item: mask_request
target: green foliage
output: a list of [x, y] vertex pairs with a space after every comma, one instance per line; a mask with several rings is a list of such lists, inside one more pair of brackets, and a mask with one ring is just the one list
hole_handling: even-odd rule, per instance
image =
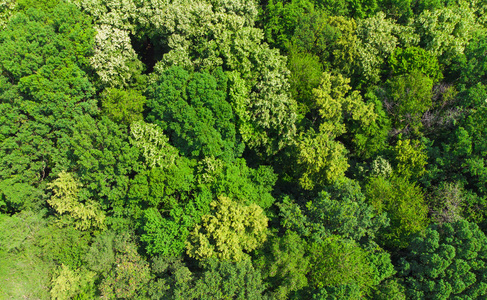
[[114, 122], [129, 125], [136, 121], [140, 121], [144, 119], [142, 114], [146, 100], [145, 97], [135, 90], [128, 90], [128, 91], [111, 88], [107, 88], [102, 95], [101, 103], [105, 114], [109, 116]]
[[[191, 228], [198, 224], [205, 213], [208, 213], [210, 200], [209, 197], [201, 201], [201, 198], [205, 198], [205, 195], [201, 195], [193, 202], [192, 200], [187, 206], [173, 207], [169, 212], [169, 216], [165, 218], [155, 209], [150, 209], [145, 212], [144, 216], [145, 220], [144, 231], [145, 233], [141, 235], [141, 241], [147, 243], [146, 250], [150, 255], [174, 256], [178, 256], [182, 255], [186, 246], [186, 242]], [[202, 206], [198, 208], [198, 204]]]
[[472, 40], [467, 44], [463, 55], [457, 57], [452, 67], [460, 73], [459, 78], [463, 84], [470, 86], [474, 86], [479, 83], [487, 84], [487, 60], [485, 53], [487, 48], [486, 33], [480, 33], [473, 36]]
[[359, 189], [356, 194], [348, 194], [346, 184], [334, 186], [346, 195], [336, 195], [332, 198], [330, 194], [323, 192], [315, 199], [307, 203], [308, 215], [310, 220], [318, 230], [318, 234], [324, 237], [332, 235], [336, 235], [362, 242], [373, 241], [379, 229], [387, 227], [389, 223], [385, 213], [378, 214], [376, 210], [365, 202], [365, 196], [362, 194], [358, 185], [351, 184], [351, 186]]
[[299, 235], [292, 231], [286, 231], [285, 235], [281, 237], [273, 237], [267, 240], [263, 251], [260, 251], [260, 256], [255, 263], [256, 267], [261, 270], [263, 279], [271, 285], [267, 290], [267, 294], [276, 299], [288, 299], [289, 294], [306, 287], [308, 283], [306, 276], [310, 269], [309, 259], [306, 255], [307, 244]]
[[322, 78], [322, 66], [317, 55], [305, 52], [300, 52], [292, 49], [288, 57], [288, 67], [291, 72], [289, 80], [290, 84], [290, 90], [292, 95], [296, 100], [298, 104], [298, 120], [303, 118], [315, 108], [314, 101], [313, 90], [317, 88], [321, 82]]
[[379, 5], [380, 1], [374, 0], [346, 0], [336, 1], [327, 0], [323, 1], [318, 2], [323, 9], [329, 13], [333, 15], [346, 15], [358, 19], [367, 17], [371, 16], [376, 13], [379, 8], [378, 3]]
[[[174, 220], [174, 217], [170, 219], [162, 217], [160, 213], [155, 209], [150, 209], [145, 212], [146, 223], [144, 227], [146, 233], [141, 236], [141, 241], [147, 243], [146, 250], [150, 255], [174, 256], [178, 256], [182, 254], [185, 248], [185, 239], [189, 233], [188, 229], [183, 229], [184, 224], [180, 224], [180, 216]], [[171, 210], [171, 214], [175, 214]]]
[[88, 248], [91, 238], [89, 233], [77, 230], [72, 226], [60, 228], [54, 224], [50, 224], [38, 233], [33, 241], [36, 256], [47, 262], [52, 262], [59, 266], [59, 265], [64, 264], [74, 270], [78, 269], [84, 265], [84, 255]]
[[121, 213], [124, 208], [124, 198], [127, 194], [129, 178], [133, 171], [140, 167], [138, 149], [130, 146], [127, 128], [116, 124], [107, 117], [102, 117], [98, 120], [85, 115], [76, 119], [76, 123], [73, 127], [69, 139], [65, 137], [63, 141], [69, 145], [70, 167], [66, 171], [75, 171], [79, 182], [84, 186], [79, 196], [81, 202], [86, 202], [90, 199], [99, 204], [106, 211], [109, 207]]
[[459, 298], [479, 299], [484, 298], [487, 293], [487, 286], [485, 282], [486, 256], [485, 246], [487, 241], [485, 234], [474, 224], [463, 220], [453, 223], [446, 223], [441, 226], [435, 225], [430, 226], [423, 235], [414, 239], [408, 249], [408, 254], [402, 259], [399, 267], [401, 276], [403, 276], [406, 287], [406, 294], [409, 299], [417, 299], [434, 298], [438, 299]]
[[392, 19], [387, 19], [384, 12], [378, 12], [375, 16], [359, 21], [356, 34], [359, 40], [357, 47], [358, 55], [358, 60], [356, 64], [363, 82], [375, 84], [380, 81], [384, 66], [398, 45], [402, 44], [407, 47], [417, 44], [418, 38], [411, 29], [398, 24]]
[[122, 298], [129, 299], [138, 299], [146, 293], [146, 286], [151, 278], [149, 266], [147, 262], [137, 253], [137, 247], [129, 233], [119, 233], [112, 231], [105, 231], [104, 233], [96, 237], [85, 257], [87, 269], [96, 273], [101, 281], [98, 286], [99, 292], [103, 298], [112, 299]]
[[288, 46], [298, 23], [305, 15], [314, 11], [314, 7], [313, 2], [305, 0], [293, 0], [287, 3], [279, 0], [272, 0], [267, 3], [261, 22], [263, 27], [265, 39], [271, 46], [285, 50]]
[[363, 121], [349, 120], [347, 123], [349, 133], [345, 133], [347, 140], [350, 140], [348, 147], [352, 148], [352, 153], [360, 158], [367, 159], [374, 156], [387, 148], [387, 141], [391, 127], [391, 122], [384, 108], [382, 103], [374, 91], [374, 86], [364, 95], [364, 102], [371, 107], [373, 107], [374, 118], [369, 118], [368, 123], [362, 122]]
[[297, 146], [298, 154], [297, 158], [298, 170], [300, 174], [299, 183], [301, 187], [307, 190], [312, 190], [317, 185], [322, 185], [330, 183], [343, 177], [345, 172], [349, 166], [346, 156], [347, 152], [346, 148], [340, 142], [336, 141], [326, 133], [315, 133], [312, 129], [307, 135], [302, 136]]
[[131, 125], [130, 131], [132, 138], [131, 143], [141, 150], [146, 163], [147, 167], [152, 168], [157, 166], [163, 168], [169, 168], [175, 165], [175, 161], [178, 156], [178, 150], [169, 144], [169, 139], [157, 125], [140, 122], [136, 122]]
[[97, 32], [95, 39], [93, 56], [90, 61], [98, 76], [102, 86], [114, 87], [116, 88], [133, 87], [137, 88], [140, 85], [144, 85], [145, 79], [141, 74], [143, 70], [143, 65], [139, 60], [131, 45], [130, 32], [110, 25], [102, 24], [95, 27]]
[[382, 229], [380, 235], [380, 242], [389, 247], [404, 248], [408, 246], [411, 235], [426, 228], [428, 222], [427, 215], [428, 210], [424, 202], [423, 194], [420, 187], [404, 178], [400, 177], [395, 177], [388, 179], [381, 177], [371, 177], [366, 187], [366, 195], [369, 202], [379, 213], [386, 212], [390, 220], [390, 227]]
[[460, 220], [462, 217], [462, 210], [464, 203], [464, 192], [461, 186], [457, 183], [443, 183], [434, 189], [434, 193], [429, 202], [429, 206], [432, 211], [432, 218], [436, 223], [441, 225], [444, 223], [453, 223]]
[[419, 179], [426, 172], [425, 167], [428, 158], [425, 152], [425, 145], [416, 140], [411, 143], [411, 140], [399, 140], [394, 148], [396, 165], [395, 173], [402, 177], [409, 179]]
[[213, 76], [207, 73], [197, 73], [191, 74], [180, 68], [174, 67], [164, 72], [151, 88], [148, 104], [150, 111], [148, 120], [157, 124], [165, 131], [181, 153], [186, 156], [202, 158], [206, 156], [222, 157], [229, 160], [240, 155], [242, 147], [236, 135], [234, 116], [231, 105], [225, 100], [226, 96], [225, 77], [221, 83]]
[[479, 228], [487, 229], [487, 126], [486, 1], [444, 0], [177, 0], [0, 0], [0, 278], [2, 299], [338, 299], [482, 299], [487, 297], [486, 237]]
[[297, 26], [292, 39], [292, 48], [294, 51], [311, 53], [318, 56], [322, 64], [328, 67], [336, 68], [346, 74], [350, 73], [358, 54], [358, 39], [355, 32], [357, 27], [355, 20], [342, 17], [328, 16], [322, 12], [318, 11], [303, 15]]
[[321, 118], [319, 125], [319, 131], [317, 134], [312, 127], [306, 134], [302, 134], [296, 144], [298, 171], [300, 184], [304, 189], [311, 190], [317, 185], [322, 185], [336, 181], [343, 177], [345, 172], [349, 167], [346, 156], [347, 151], [343, 144], [336, 140], [336, 138], [346, 133], [346, 127], [345, 120], [349, 120], [363, 126], [367, 126], [374, 122], [376, 117], [373, 108], [373, 104], [368, 104], [364, 103], [358, 91], [348, 92], [351, 88], [348, 84], [350, 80], [340, 75], [335, 76], [328, 72], [323, 73], [321, 84], [318, 88], [313, 90], [315, 100], [314, 107], [318, 112]]
[[72, 299], [82, 293], [84, 297], [88, 296], [86, 292], [90, 293], [92, 298], [94, 295], [94, 293], [89, 291], [93, 291], [95, 273], [90, 271], [82, 270], [72, 270], [66, 265], [62, 264], [58, 269], [56, 273], [53, 277], [51, 281], [52, 287], [50, 293], [52, 299], [63, 300]]
[[422, 126], [421, 119], [424, 113], [432, 107], [432, 96], [433, 80], [430, 78], [416, 71], [409, 74], [396, 76], [387, 81], [387, 93], [385, 101], [389, 112], [394, 122], [394, 126], [398, 129], [402, 129], [410, 127], [416, 133]]
[[474, 11], [470, 6], [468, 2], [463, 1], [459, 1], [457, 5], [451, 5], [432, 10], [425, 10], [418, 16], [414, 20], [415, 26], [421, 38], [420, 45], [434, 55], [440, 58], [440, 62], [450, 62], [452, 58], [463, 53], [466, 46], [474, 33], [478, 28], [476, 21], [477, 18]]
[[372, 269], [366, 258], [366, 252], [360, 248], [358, 244], [352, 240], [340, 238], [335, 236], [327, 239], [320, 243], [316, 243], [311, 246], [310, 254], [312, 269], [309, 276], [310, 286], [317, 288], [336, 287], [343, 285], [357, 285], [363, 296], [372, 284]]
[[0, 4], [0, 29], [2, 29], [5, 27], [17, 6], [17, 2], [14, 0], [3, 0]]
[[162, 299], [223, 299], [263, 299], [262, 293], [264, 288], [260, 272], [253, 267], [251, 261], [248, 259], [238, 262], [220, 261], [213, 259], [205, 260], [200, 264], [198, 272], [191, 272], [179, 258], [169, 257], [156, 257], [152, 265], [152, 269], [157, 278], [151, 285], [149, 293], [153, 298]]
[[103, 228], [104, 226], [105, 215], [98, 203], [90, 200], [84, 203], [79, 202], [78, 197], [80, 190], [80, 185], [70, 173], [61, 172], [58, 179], [47, 185], [53, 190], [54, 194], [47, 202], [61, 215], [65, 213], [72, 219], [67, 222], [74, 224], [74, 227], [81, 230], [87, 230], [93, 228]]
[[210, 203], [212, 208], [211, 215], [206, 215], [202, 217], [201, 224], [195, 226], [194, 230], [190, 234], [186, 242], [187, 252], [189, 256], [200, 260], [205, 258], [216, 257], [226, 260], [241, 261], [247, 256], [243, 251], [249, 252], [260, 246], [266, 240], [267, 219], [259, 205], [253, 204], [246, 206], [237, 203], [224, 196], [220, 196], [217, 201]]
[[37, 209], [45, 203], [43, 198], [46, 182], [66, 168], [67, 151], [59, 140], [68, 134], [73, 124], [73, 118], [81, 114], [94, 114], [96, 107], [95, 102], [89, 99], [95, 91], [89, 80], [89, 58], [92, 53], [94, 31], [91, 27], [90, 20], [72, 5], [55, 1], [46, 6], [44, 2], [32, 1], [25, 9], [11, 17], [5, 29], [0, 31], [0, 71], [2, 75], [0, 81], [2, 128], [0, 154], [0, 183], [6, 210], [13, 212], [25, 208]]
[[[11, 217], [0, 215], [0, 278], [5, 284], [0, 293], [1, 298], [24, 298], [49, 299], [50, 280], [56, 278], [59, 273], [57, 267], [63, 265], [71, 270], [77, 270], [81, 273], [92, 276], [81, 269], [84, 262], [84, 254], [88, 248], [90, 236], [71, 227], [60, 228], [49, 223], [43, 219], [44, 215], [26, 211]], [[82, 277], [78, 283], [73, 283], [73, 290], [67, 293], [78, 294], [85, 293], [89, 295], [94, 290], [88, 275], [85, 282]], [[63, 298], [62, 286], [53, 290], [59, 298]], [[78, 288], [74, 286], [79, 284]], [[89, 299], [89, 297], [80, 299]]]
[[119, 244], [115, 256], [115, 261], [110, 270], [99, 285], [99, 289], [103, 298], [110, 299], [124, 298], [125, 299], [137, 299], [145, 293], [145, 287], [150, 279], [150, 270], [146, 261], [137, 253], [136, 246], [130, 242], [127, 241], [123, 244]]
[[9, 299], [35, 298], [42, 299], [49, 299], [49, 293], [48, 288], [50, 275], [54, 268], [52, 261], [44, 261], [36, 255], [41, 249], [37, 248], [34, 244], [37, 235], [46, 229], [46, 222], [41, 214], [37, 214], [26, 210], [11, 217], [0, 213], [0, 279], [3, 284], [0, 290], [0, 298]]
[[264, 286], [261, 280], [261, 275], [258, 271], [254, 269], [250, 260], [247, 259], [240, 262], [234, 262], [211, 260], [204, 262], [205, 270], [193, 284], [195, 286], [185, 293], [181, 293], [181, 297], [177, 297], [176, 299], [263, 299], [262, 294]]
[[416, 47], [410, 47], [405, 49], [401, 48], [396, 48], [389, 59], [389, 65], [394, 75], [405, 74], [415, 72], [419, 72], [432, 79], [436, 82], [442, 79], [443, 76], [441, 72], [437, 57], [422, 48]]
[[405, 288], [395, 279], [391, 279], [383, 282], [378, 286], [376, 288], [373, 292], [372, 297], [373, 299], [382, 300], [406, 300], [405, 292]]
[[224, 195], [239, 203], [247, 205], [254, 203], [259, 205], [262, 209], [268, 209], [273, 204], [275, 200], [272, 194], [274, 185], [277, 179], [277, 175], [270, 166], [260, 165], [257, 169], [253, 169], [247, 166], [245, 159], [238, 159], [231, 163], [227, 163], [210, 157], [200, 161], [198, 167], [198, 182], [207, 186], [215, 197], [220, 195]]
[[253, 26], [257, 13], [257, 7], [254, 1], [242, 0], [238, 6], [225, 1], [217, 2], [194, 0], [161, 4], [156, 1], [148, 1], [142, 10], [140, 23], [151, 28], [150, 39], [160, 45], [165, 54], [155, 66], [156, 72], [162, 73], [175, 65], [190, 70], [200, 71], [207, 70], [211, 72], [220, 68], [231, 74], [229, 82], [230, 96], [229, 101], [233, 108], [237, 118], [237, 129], [246, 145], [261, 155], [273, 155], [291, 142], [295, 132], [295, 101], [288, 96], [288, 73], [285, 58], [280, 55], [278, 49], [271, 49], [263, 41], [263, 32]]

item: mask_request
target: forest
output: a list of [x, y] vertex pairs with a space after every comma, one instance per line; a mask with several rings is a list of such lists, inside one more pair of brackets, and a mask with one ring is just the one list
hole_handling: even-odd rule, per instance
[[186, 0], [0, 0], [0, 299], [321, 299], [326, 300], [487, 299], [487, 0]]

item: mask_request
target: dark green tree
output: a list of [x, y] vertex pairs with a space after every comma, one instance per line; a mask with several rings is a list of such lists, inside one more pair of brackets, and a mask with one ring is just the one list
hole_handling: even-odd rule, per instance
[[487, 250], [486, 252], [487, 239], [485, 235], [476, 224], [463, 220], [453, 223], [448, 223], [441, 225], [433, 225], [426, 229], [425, 233], [415, 238], [411, 243], [405, 257], [401, 259], [399, 267], [399, 275], [403, 278], [408, 299], [482, 299], [487, 295], [486, 270]]
[[179, 67], [173, 67], [164, 72], [150, 88], [147, 105], [150, 110], [148, 120], [159, 125], [169, 136], [174, 146], [178, 148], [182, 155], [190, 157], [202, 158], [208, 156], [219, 157], [229, 160], [239, 156], [243, 150], [243, 145], [236, 133], [235, 124], [235, 119], [232, 107], [226, 100], [226, 79], [224, 75], [220, 80], [207, 73], [190, 73]]
[[92, 54], [94, 30], [91, 26], [90, 19], [71, 4], [55, 1], [30, 1], [19, 6], [19, 12], [11, 17], [7, 25], [0, 33], [0, 109], [1, 121], [0, 148], [0, 196], [5, 211], [13, 212], [28, 207], [35, 208], [43, 205], [43, 195], [48, 181], [67, 168], [67, 148], [62, 138], [68, 137], [76, 116], [84, 114], [90, 115], [96, 113], [96, 102], [90, 99], [96, 91], [90, 81], [90, 72], [89, 59]]

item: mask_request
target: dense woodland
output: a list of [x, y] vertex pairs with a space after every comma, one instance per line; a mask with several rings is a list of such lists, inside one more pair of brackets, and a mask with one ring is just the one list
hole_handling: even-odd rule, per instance
[[270, 299], [487, 299], [487, 35], [487, 0], [262, 0], [261, 4], [253, 0], [0, 0], [0, 299]]

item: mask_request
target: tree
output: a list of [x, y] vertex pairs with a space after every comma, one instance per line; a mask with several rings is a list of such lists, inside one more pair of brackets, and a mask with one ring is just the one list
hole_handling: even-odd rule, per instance
[[212, 194], [216, 197], [223, 195], [228, 197], [241, 204], [248, 205], [253, 203], [258, 205], [264, 209], [269, 209], [276, 200], [272, 194], [277, 177], [273, 170], [270, 166], [261, 165], [256, 169], [248, 167], [246, 161], [242, 158], [238, 159], [231, 163], [209, 157], [199, 162], [197, 179], [199, 184], [203, 184], [208, 187]]
[[385, 97], [385, 105], [394, 122], [394, 126], [398, 129], [403, 129], [409, 127], [416, 133], [422, 126], [421, 119], [424, 113], [432, 107], [432, 96], [433, 80], [417, 71], [409, 74], [396, 76], [387, 81], [387, 94]]
[[180, 67], [174, 67], [164, 72], [152, 87], [147, 105], [150, 110], [148, 120], [159, 125], [169, 136], [183, 156], [202, 158], [206, 156], [221, 157], [228, 160], [238, 157], [243, 149], [236, 132], [233, 109], [226, 99], [226, 79], [223, 73], [221, 78], [217, 78], [207, 73], [197, 73], [191, 74]]
[[435, 56], [440, 58], [440, 62], [449, 63], [452, 58], [463, 53], [466, 46], [472, 37], [473, 32], [475, 32], [478, 27], [474, 10], [470, 6], [468, 2], [460, 1], [457, 5], [445, 6], [432, 10], [424, 10], [418, 17], [414, 19], [414, 25], [421, 38], [420, 44], [424, 49], [429, 51]]
[[143, 65], [139, 60], [135, 52], [132, 47], [129, 32], [110, 25], [103, 24], [96, 27], [97, 34], [95, 38], [95, 42], [94, 53], [91, 59], [91, 65], [96, 71], [102, 85], [105, 86], [118, 88], [131, 87], [144, 83], [144, 79], [141, 75], [143, 69]]
[[154, 45], [160, 45], [164, 57], [154, 66], [155, 72], [162, 73], [175, 65], [187, 70], [200, 72], [204, 71], [213, 72], [221, 67], [229, 77], [229, 101], [237, 118], [237, 129], [247, 146], [262, 155], [273, 155], [291, 142], [295, 132], [295, 101], [289, 97], [288, 74], [285, 58], [280, 55], [278, 49], [271, 49], [263, 41], [263, 31], [253, 27], [257, 12], [257, 7], [254, 1], [242, 0], [238, 6], [227, 2], [209, 2], [197, 0], [161, 4], [157, 1], [147, 1], [143, 3], [139, 20], [144, 28], [151, 28], [147, 32]]
[[198, 264], [198, 271], [191, 272], [180, 258], [170, 257], [155, 257], [152, 264], [152, 271], [156, 278], [153, 282], [150, 283], [149, 292], [152, 298], [183, 299], [257, 299], [265, 298], [262, 295], [264, 288], [260, 272], [253, 267], [249, 258], [239, 262], [223, 261], [212, 259], [204, 260]]
[[415, 72], [419, 72], [432, 79], [437, 82], [443, 78], [438, 61], [437, 57], [422, 48], [416, 47], [410, 47], [405, 49], [397, 47], [389, 59], [389, 65], [394, 75], [405, 74]]
[[358, 54], [357, 46], [359, 41], [356, 34], [356, 30], [357, 26], [354, 20], [339, 16], [328, 16], [321, 11], [315, 11], [305, 15], [300, 19], [293, 36], [291, 50], [303, 53], [310, 53], [320, 58], [320, 61], [326, 69], [333, 68], [337, 69], [344, 74], [351, 74], [353, 66]]
[[18, 3], [14, 0], [8, 0], [10, 1], [4, 0], [0, 5], [0, 29], [4, 28], [8, 22]]
[[47, 185], [54, 191], [54, 194], [48, 202], [59, 214], [67, 213], [71, 219], [67, 221], [69, 225], [74, 223], [75, 228], [83, 230], [86, 230], [94, 228], [104, 228], [105, 213], [101, 209], [98, 203], [90, 200], [85, 203], [80, 203], [78, 199], [80, 190], [80, 186], [71, 173], [61, 172], [58, 179]]
[[357, 243], [352, 240], [340, 238], [337, 236], [332, 236], [319, 243], [315, 243], [311, 246], [310, 253], [312, 268], [309, 278], [310, 282], [310, 286], [320, 289], [329, 287], [330, 288], [351, 285], [356, 285], [360, 291], [358, 295], [363, 295], [372, 284], [372, 269], [366, 258], [366, 252], [359, 247]]
[[106, 274], [99, 285], [99, 289], [103, 298], [110, 299], [124, 298], [127, 299], [139, 299], [146, 291], [146, 286], [150, 279], [150, 271], [149, 266], [145, 260], [137, 253], [136, 245], [127, 240], [122, 238], [122, 241], [115, 243], [116, 250], [114, 259], [115, 260], [110, 269]]
[[12, 216], [0, 213], [0, 279], [3, 283], [0, 293], [0, 297], [7, 299], [11, 298], [15, 299], [30, 298], [48, 299], [50, 297], [48, 288], [50, 276], [54, 270], [55, 266], [52, 261], [42, 259], [37, 255], [43, 253], [43, 248], [39, 249], [35, 242], [38, 235], [46, 231], [47, 223], [42, 214], [37, 214], [31, 211], [25, 210]]
[[193, 287], [184, 292], [180, 293], [176, 299], [242, 299], [262, 299], [262, 293], [264, 289], [264, 285], [262, 281], [260, 272], [253, 267], [249, 258], [239, 262], [221, 261], [213, 259], [203, 262], [204, 270], [193, 283]]
[[132, 135], [131, 143], [136, 147], [140, 149], [144, 158], [146, 166], [150, 168], [158, 167], [163, 168], [170, 168], [175, 165], [179, 153], [176, 148], [169, 144], [169, 138], [164, 133], [162, 129], [156, 125], [143, 122], [135, 122], [131, 124], [131, 137]]
[[296, 0], [289, 2], [270, 0], [266, 6], [263, 15], [259, 21], [262, 25], [266, 42], [270, 44], [272, 47], [276, 47], [285, 52], [288, 50], [289, 44], [299, 21], [307, 14], [314, 12], [314, 6], [312, 1], [302, 0]]
[[142, 113], [144, 109], [144, 105], [146, 101], [145, 97], [135, 90], [128, 90], [128, 91], [111, 88], [107, 88], [102, 95], [101, 105], [105, 114], [109, 116], [114, 122], [129, 125], [134, 122], [143, 120], [143, 116]]
[[379, 5], [380, 1], [372, 0], [350, 0], [334, 1], [326, 0], [322, 2], [319, 2], [325, 11], [326, 11], [333, 15], [345, 15], [357, 19], [362, 19], [370, 16], [374, 14], [379, 9]]
[[52, 287], [50, 292], [52, 299], [60, 300], [71, 299], [76, 296], [80, 297], [80, 294], [85, 297], [94, 297], [94, 279], [95, 273], [90, 271], [82, 270], [71, 270], [67, 265], [62, 264], [58, 269], [55, 275], [52, 279], [51, 283]]
[[398, 24], [393, 20], [386, 18], [385, 13], [379, 12], [375, 16], [359, 21], [357, 28], [357, 35], [360, 41], [357, 46], [358, 56], [357, 63], [358, 69], [364, 83], [370, 83], [374, 84], [378, 82], [385, 64], [397, 46], [401, 44], [407, 47], [417, 44], [418, 38], [411, 29]]
[[309, 221], [313, 223], [316, 230], [317, 237], [314, 239], [324, 238], [332, 235], [336, 235], [354, 240], [366, 244], [374, 241], [379, 230], [388, 227], [389, 223], [385, 213], [381, 212], [377, 213], [374, 207], [365, 202], [365, 196], [361, 191], [357, 183], [350, 180], [339, 183], [338, 182], [330, 188], [330, 193], [323, 191], [314, 199], [306, 204]]
[[420, 141], [403, 140], [399, 140], [394, 148], [396, 165], [395, 173], [404, 178], [416, 180], [420, 178], [426, 172], [425, 167], [428, 158], [425, 152], [426, 148], [424, 144], [420, 144]]
[[432, 225], [426, 229], [424, 235], [417, 236], [411, 243], [405, 257], [401, 259], [399, 267], [399, 275], [403, 277], [406, 288], [406, 294], [409, 299], [438, 299], [461, 298], [478, 299], [487, 296], [487, 286], [484, 275], [486, 270], [485, 260], [487, 259], [485, 246], [487, 242], [485, 235], [476, 225], [463, 220], [453, 223], [446, 223], [442, 225]]
[[380, 176], [370, 178], [366, 188], [366, 195], [371, 205], [380, 213], [387, 212], [390, 222], [390, 227], [381, 229], [380, 240], [383, 245], [396, 248], [406, 248], [409, 244], [410, 237], [414, 234], [426, 228], [428, 222], [427, 215], [428, 210], [424, 203], [423, 194], [420, 187], [404, 178], [400, 177], [393, 177], [389, 179]]
[[129, 177], [136, 170], [140, 170], [141, 166], [140, 153], [136, 147], [131, 147], [128, 134], [128, 128], [122, 125], [117, 125], [107, 117], [103, 116], [99, 119], [95, 119], [87, 115], [76, 118], [76, 122], [72, 127], [69, 135], [60, 140], [66, 147], [69, 154], [69, 167], [67, 171], [75, 172], [83, 188], [79, 196], [81, 202], [91, 200], [95, 201], [106, 211], [112, 210], [111, 215], [126, 213], [127, 209], [124, 202], [128, 191]]
[[289, 230], [281, 237], [275, 236], [267, 240], [263, 250], [258, 252], [259, 255], [255, 262], [255, 267], [261, 270], [263, 280], [269, 284], [266, 294], [276, 299], [288, 299], [289, 294], [304, 288], [308, 285], [308, 281], [306, 275], [310, 270], [309, 258], [306, 256], [307, 244], [304, 240], [300, 238], [298, 234]]
[[[190, 229], [200, 222], [203, 215], [209, 211], [209, 199], [205, 202], [190, 201], [188, 205], [181, 205], [171, 208], [167, 217], [165, 219], [158, 210], [153, 208], [144, 212], [144, 232], [139, 239], [146, 244], [145, 250], [151, 255], [172, 256], [176, 257], [182, 255], [185, 249], [187, 240], [190, 233]], [[206, 207], [195, 207], [195, 204], [206, 204]], [[204, 196], [196, 196], [199, 198], [204, 198]]]
[[459, 79], [462, 83], [464, 85], [468, 87], [473, 87], [479, 83], [483, 83], [485, 85], [487, 82], [487, 57], [484, 55], [487, 48], [486, 34], [481, 31], [474, 35], [465, 48], [464, 54], [457, 57], [452, 64], [452, 68], [459, 73]]
[[28, 7], [19, 6], [19, 12], [11, 17], [5, 29], [0, 31], [0, 69], [2, 74], [0, 88], [2, 127], [0, 139], [0, 184], [6, 210], [12, 212], [28, 207], [37, 209], [45, 204], [46, 182], [53, 179], [60, 171], [68, 169], [65, 145], [59, 141], [68, 134], [74, 124], [73, 119], [82, 114], [90, 115], [96, 113], [96, 102], [90, 99], [95, 91], [90, 81], [89, 59], [92, 54], [94, 32], [89, 19], [72, 5], [62, 2], [30, 1]]
[[194, 230], [190, 234], [186, 243], [187, 253], [189, 256], [200, 260], [205, 258], [216, 257], [220, 259], [224, 259], [236, 261], [241, 261], [247, 256], [243, 251], [249, 252], [260, 246], [266, 240], [267, 219], [259, 205], [253, 204], [246, 206], [234, 202], [226, 197], [222, 196], [210, 204], [212, 208], [210, 215], [206, 215], [202, 217], [201, 224], [195, 226]]
[[366, 127], [375, 120], [376, 116], [373, 109], [373, 104], [365, 104], [357, 90], [349, 93], [351, 88], [348, 84], [350, 80], [340, 75], [336, 76], [328, 72], [324, 72], [319, 88], [313, 90], [315, 101], [314, 105], [320, 116], [319, 129], [318, 133], [312, 128], [300, 137], [296, 142], [297, 171], [299, 178], [299, 183], [304, 189], [311, 190], [317, 185], [322, 185], [330, 183], [343, 177], [345, 172], [349, 166], [346, 157], [347, 151], [343, 144], [336, 140], [336, 138], [346, 133], [346, 128], [345, 119], [352, 120]]
[[443, 183], [439, 186], [435, 188], [429, 204], [430, 208], [432, 212], [432, 218], [437, 224], [441, 225], [444, 223], [453, 223], [459, 221], [462, 217], [462, 212], [464, 203], [464, 192], [462, 188], [458, 182], [456, 183]]

